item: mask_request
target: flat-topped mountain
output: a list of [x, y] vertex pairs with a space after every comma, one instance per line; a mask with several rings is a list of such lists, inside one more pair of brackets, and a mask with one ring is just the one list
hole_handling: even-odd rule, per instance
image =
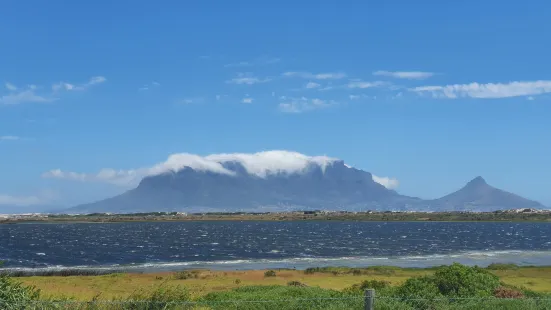
[[346, 165], [344, 161], [323, 156], [310, 157], [299, 153], [284, 151], [269, 151], [252, 154], [217, 154], [204, 157], [188, 154], [178, 154], [170, 156], [166, 161], [150, 168], [132, 171], [134, 175], [143, 176], [137, 187], [117, 196], [100, 201], [71, 208], [67, 212], [82, 213], [105, 212], [122, 213], [164, 211], [201, 212], [256, 212], [304, 210], [339, 210], [360, 211], [371, 210], [382, 211], [389, 210], [400, 211], [409, 210], [424, 211], [489, 210], [520, 208], [542, 208], [541, 204], [489, 186], [481, 177], [477, 177], [457, 192], [435, 200], [426, 200], [402, 195], [382, 185], [390, 186], [368, 172]]
[[273, 168], [266, 171], [257, 170], [239, 161], [221, 161], [219, 169], [199, 169], [188, 167], [175, 171], [169, 171], [145, 177], [136, 188], [118, 196], [97, 202], [76, 207], [71, 211], [88, 212], [116, 212], [161, 211], [241, 211], [315, 209], [361, 210], [403, 205], [409, 201], [417, 201], [418, 199], [402, 196], [374, 181], [371, 173], [347, 166], [342, 160], [329, 160], [323, 163], [310, 160], [303, 165], [286, 169]]
[[483, 178], [479, 176], [469, 182], [462, 188], [455, 192], [438, 199], [431, 201], [431, 205], [441, 210], [474, 210], [478, 211], [502, 209], [538, 208], [545, 207], [537, 201], [530, 200], [514, 194], [490, 186]]

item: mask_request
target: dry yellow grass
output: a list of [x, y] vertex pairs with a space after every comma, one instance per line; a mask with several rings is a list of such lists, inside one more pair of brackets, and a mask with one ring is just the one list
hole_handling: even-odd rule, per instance
[[[76, 276], [60, 277], [56, 276], [40, 277], [24, 277], [19, 279], [24, 283], [40, 288], [46, 296], [59, 297], [63, 296], [70, 297], [80, 300], [89, 300], [97, 295], [101, 299], [109, 299], [117, 297], [126, 297], [138, 290], [144, 289], [149, 290], [164, 284], [179, 285], [186, 286], [195, 297], [209, 292], [227, 290], [245, 285], [285, 285], [290, 281], [299, 281], [310, 286], [340, 290], [366, 279], [374, 279], [390, 281], [394, 285], [399, 284], [411, 277], [429, 274], [433, 271], [427, 270], [400, 269], [390, 274], [377, 274], [361, 275], [322, 273], [306, 274], [302, 271], [288, 270], [279, 270], [276, 277], [264, 277], [264, 270], [250, 271], [211, 271], [203, 270], [197, 273], [197, 278], [183, 279], [177, 279], [175, 273], [125, 274], [117, 274], [97, 276]], [[505, 283], [529, 288], [534, 291], [551, 292], [551, 267], [544, 267], [540, 268], [522, 268], [515, 270], [502, 270], [494, 271]]]

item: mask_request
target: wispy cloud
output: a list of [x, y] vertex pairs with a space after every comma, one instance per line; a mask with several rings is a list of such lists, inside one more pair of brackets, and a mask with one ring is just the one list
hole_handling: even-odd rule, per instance
[[141, 91], [145, 91], [149, 90], [153, 88], [160, 87], [161, 85], [161, 84], [155, 81], [152, 82], [148, 84], [145, 84], [137, 90]]
[[254, 99], [250, 97], [246, 97], [242, 99], [243, 104], [244, 103], [248, 103], [247, 104], [253, 103]]
[[399, 182], [397, 179], [393, 178], [385, 177], [381, 177], [374, 175], [372, 175], [372, 180], [382, 185], [388, 189], [394, 189], [398, 187], [399, 186]]
[[338, 104], [335, 100], [324, 100], [316, 98], [310, 99], [305, 97], [297, 98], [288, 98], [284, 96], [284, 97], [279, 98], [283, 101], [278, 106], [280, 111], [286, 113], [300, 113], [320, 109], [327, 108]]
[[177, 103], [182, 104], [197, 104], [205, 102], [205, 98], [203, 97], [193, 97], [191, 98], [186, 98], [178, 101]]
[[12, 89], [10, 93], [6, 94], [7, 95], [0, 96], [0, 104], [12, 105], [24, 103], [31, 103], [50, 102], [56, 100], [56, 98], [36, 94], [36, 88], [33, 84], [23, 89], [18, 88]]
[[307, 83], [305, 87], [308, 89], [313, 89], [321, 87], [321, 84], [313, 82], [308, 82], [310, 83]]
[[367, 82], [365, 81], [357, 80], [355, 81], [350, 81], [347, 85], [348, 88], [355, 89], [355, 88], [362, 89], [379, 87], [387, 85], [389, 85], [390, 84], [385, 82], [379, 81]]
[[90, 174], [71, 172], [66, 172], [59, 169], [51, 170], [42, 174], [42, 178], [66, 179], [69, 180], [85, 182], [104, 182], [122, 186], [131, 184], [142, 177], [146, 175], [147, 171], [145, 169], [129, 170], [116, 170], [107, 168], [105, 169], [101, 169], [97, 174]]
[[249, 61], [242, 61], [234, 63], [230, 63], [223, 66], [229, 68], [234, 67], [248, 67], [261, 65], [265, 65], [274, 64], [280, 62], [281, 60], [280, 58], [268, 57], [262, 57]]
[[261, 78], [254, 76], [252, 73], [249, 72], [245, 73], [238, 73], [236, 77], [226, 81], [226, 83], [232, 84], [245, 85], [250, 85], [269, 82], [272, 79], [268, 78]]
[[429, 94], [436, 98], [447, 98], [451, 99], [464, 98], [479, 98], [483, 99], [515, 97], [522, 96], [532, 96], [547, 93], [551, 93], [551, 80], [540, 80], [536, 81], [515, 81], [507, 83], [490, 83], [482, 84], [478, 83], [462, 84], [457, 84], [441, 86], [422, 86], [409, 89], [411, 91], [421, 94]]
[[16, 91], [18, 89], [15, 85], [8, 82], [4, 84], [6, 85], [5, 86], [7, 90], [12, 91]]
[[81, 91], [85, 90], [91, 86], [103, 83], [106, 81], [106, 78], [102, 76], [94, 76], [88, 80], [88, 82], [77, 84], [66, 82], [59, 82], [52, 85], [52, 91], [56, 92], [63, 91]]
[[20, 137], [19, 136], [7, 135], [3, 135], [5, 136], [0, 136], [0, 141], [6, 141], [10, 140], [11, 141], [20, 140]]
[[415, 79], [419, 80], [424, 79], [431, 77], [435, 75], [436, 74], [432, 72], [414, 71], [388, 71], [381, 70], [373, 72], [373, 75], [378, 76], [382, 76], [395, 78], [402, 79]]
[[295, 77], [307, 79], [326, 80], [332, 80], [341, 79], [346, 77], [346, 74], [341, 72], [323, 73], [298, 72], [291, 71], [289, 72], [284, 72], [282, 75], [285, 77]]

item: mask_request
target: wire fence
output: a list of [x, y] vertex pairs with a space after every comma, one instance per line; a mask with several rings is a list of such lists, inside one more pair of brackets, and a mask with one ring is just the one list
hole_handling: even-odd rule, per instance
[[145, 301], [134, 300], [114, 301], [93, 301], [85, 302], [68, 300], [64, 301], [35, 301], [17, 304], [0, 302], [0, 309], [5, 310], [63, 310], [67, 309], [88, 310], [145, 310], [216, 309], [242, 309], [247, 310], [251, 309], [278, 310], [320, 309], [333, 310], [341, 309], [376, 310], [497, 310], [551, 310], [551, 298], [444, 298], [389, 297], [377, 297], [372, 294], [367, 294], [363, 296], [355, 296], [336, 298], [295, 298], [260, 300], [220, 300], [180, 301], [176, 302], [151, 300]]

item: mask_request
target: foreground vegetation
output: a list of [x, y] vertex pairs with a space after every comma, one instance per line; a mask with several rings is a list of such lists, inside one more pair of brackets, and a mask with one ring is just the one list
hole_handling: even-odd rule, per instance
[[35, 222], [39, 223], [44, 222], [52, 223], [59, 222], [87, 222], [91, 223], [98, 222], [154, 222], [163, 221], [167, 222], [188, 221], [219, 221], [223, 220], [232, 221], [296, 221], [311, 220], [334, 221], [458, 221], [471, 222], [486, 221], [541, 222], [551, 222], [551, 211], [541, 211], [533, 212], [529, 210], [525, 212], [504, 211], [486, 212], [374, 212], [370, 211], [364, 212], [333, 212], [329, 213], [313, 211], [274, 213], [211, 213], [183, 214], [175, 212], [161, 212], [126, 214], [112, 214], [98, 213], [83, 215], [72, 215], [62, 214], [42, 216], [28, 216], [0, 219], [0, 224], [29, 223]]
[[363, 291], [369, 288], [376, 290], [375, 309], [551, 309], [551, 267], [518, 267], [514, 265], [493, 264], [488, 268], [469, 267], [455, 264], [431, 269], [405, 269], [393, 267], [351, 268], [338, 267], [312, 268], [303, 271], [285, 270], [219, 272], [193, 270], [162, 274], [115, 274], [98, 276], [36, 277], [11, 278], [5, 275], [0, 276], [0, 309], [7, 309], [148, 309], [363, 309]]

